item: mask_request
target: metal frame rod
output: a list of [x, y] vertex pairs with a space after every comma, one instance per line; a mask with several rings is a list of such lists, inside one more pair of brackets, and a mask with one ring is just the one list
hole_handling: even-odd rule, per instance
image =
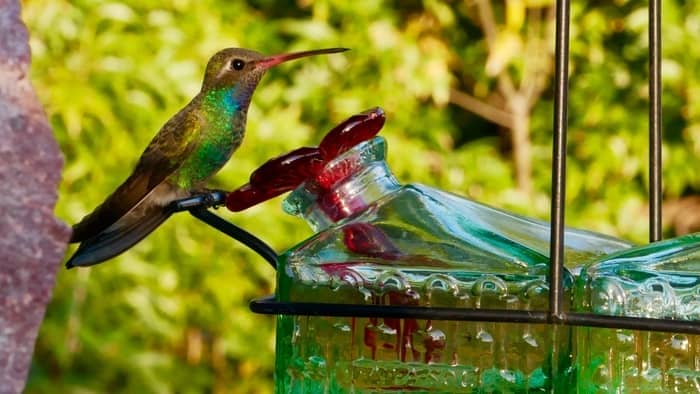
[[649, 318], [628, 317], [624, 316], [611, 316], [588, 313], [567, 313], [565, 321], [566, 325], [618, 329], [624, 329], [644, 331], [651, 331], [673, 333], [696, 334], [700, 334], [700, 323], [696, 321]]
[[201, 207], [189, 209], [190, 214], [202, 221], [214, 227], [225, 234], [237, 240], [261, 256], [276, 270], [277, 266], [277, 254], [269, 245], [252, 234], [243, 229], [212, 213], [207, 208]]
[[[473, 321], [481, 321], [505, 323], [549, 324], [549, 311], [537, 311], [481, 309], [429, 307], [398, 305], [367, 305], [307, 302], [278, 302], [273, 295], [267, 297], [254, 300], [250, 303], [250, 308], [253, 312], [262, 314], [342, 317], [410, 318], [431, 320]], [[693, 334], [700, 334], [700, 323], [693, 321], [601, 315], [586, 313], [570, 313], [562, 313], [559, 323], [572, 326], [582, 326], [606, 328]]]
[[211, 192], [199, 194], [191, 197], [173, 201], [167, 208], [170, 213], [174, 213], [188, 211], [193, 216], [243, 244], [265, 259], [275, 270], [278, 256], [272, 248], [263, 241], [247, 231], [209, 211], [208, 209], [213, 207], [215, 208], [225, 203], [226, 197], [226, 193], [222, 191], [211, 191]]
[[549, 300], [550, 322], [559, 322], [562, 316], [563, 278], [564, 234], [565, 206], [566, 164], [566, 144], [567, 122], [568, 92], [569, 33], [569, 19], [570, 13], [569, 0], [557, 0], [556, 6], [555, 89], [554, 112], [553, 126], [554, 132], [553, 140], [551, 211], [550, 259], [550, 270], [549, 281], [550, 285]]
[[650, 201], [649, 208], [650, 243], [658, 241], [662, 238], [662, 176], [661, 172], [662, 164], [662, 141], [661, 118], [662, 114], [661, 101], [661, 0], [650, 0], [649, 5], [649, 93], [650, 97], [649, 108], [649, 194]]
[[502, 310], [430, 307], [426, 307], [399, 305], [349, 304], [305, 302], [291, 302], [287, 303], [277, 301], [273, 295], [254, 300], [250, 303], [250, 307], [253, 312], [262, 314], [353, 317], [412, 318], [420, 319], [472, 321], [507, 322], [548, 324], [548, 315], [546, 311]]

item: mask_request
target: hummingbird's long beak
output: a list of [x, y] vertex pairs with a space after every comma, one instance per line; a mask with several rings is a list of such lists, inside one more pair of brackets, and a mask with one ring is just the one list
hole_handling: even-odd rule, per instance
[[287, 61], [304, 57], [317, 55], [324, 54], [329, 54], [347, 51], [349, 48], [329, 48], [325, 49], [313, 50], [306, 51], [283, 54], [272, 55], [256, 61], [256, 66], [261, 68], [266, 69]]

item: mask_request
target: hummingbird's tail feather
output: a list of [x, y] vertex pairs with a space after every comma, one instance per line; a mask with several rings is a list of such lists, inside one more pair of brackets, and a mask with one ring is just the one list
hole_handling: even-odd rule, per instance
[[76, 252], [66, 263], [66, 267], [70, 269], [77, 266], [87, 266], [94, 265], [114, 257], [130, 248], [154, 230], [168, 218], [172, 214], [169, 210], [156, 206], [146, 211], [143, 217], [139, 220], [130, 221], [127, 225], [103, 232], [92, 238], [83, 241]]
[[73, 225], [73, 232], [70, 241], [72, 243], [83, 242], [100, 236], [105, 232], [109, 232], [109, 227], [115, 224], [132, 210], [136, 206], [141, 202], [153, 191], [154, 187], [151, 177], [153, 171], [146, 169], [141, 169], [142, 165], [139, 164], [133, 174], [121, 185], [100, 205], [91, 213], [87, 215], [79, 222]]

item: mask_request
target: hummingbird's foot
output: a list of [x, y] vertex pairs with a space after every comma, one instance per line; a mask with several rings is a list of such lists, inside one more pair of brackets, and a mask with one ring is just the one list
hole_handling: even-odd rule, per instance
[[226, 198], [229, 192], [219, 189], [214, 189], [200, 188], [202, 189], [197, 189], [192, 192], [192, 197], [197, 197], [202, 198], [202, 206], [209, 208], [213, 208], [218, 209], [220, 206], [225, 204]]
[[221, 190], [199, 189], [192, 192], [190, 197], [185, 198], [173, 201], [166, 209], [172, 213], [189, 210], [195, 208], [217, 208], [225, 203], [227, 192]]

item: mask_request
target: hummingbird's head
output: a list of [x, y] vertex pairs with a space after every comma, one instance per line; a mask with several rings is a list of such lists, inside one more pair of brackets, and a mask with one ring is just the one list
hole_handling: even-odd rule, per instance
[[266, 56], [258, 52], [240, 48], [227, 48], [216, 53], [209, 61], [206, 68], [202, 89], [234, 87], [239, 84], [252, 84], [253, 89], [264, 73], [266, 70], [259, 67], [255, 67], [255, 61], [262, 59]]
[[227, 48], [218, 52], [209, 60], [206, 69], [202, 90], [222, 88], [229, 88], [234, 90], [234, 96], [245, 102], [249, 99], [266, 70], [280, 63], [290, 60], [308, 56], [341, 52], [348, 50], [344, 48], [332, 48], [267, 56], [255, 51], [239, 48]]

